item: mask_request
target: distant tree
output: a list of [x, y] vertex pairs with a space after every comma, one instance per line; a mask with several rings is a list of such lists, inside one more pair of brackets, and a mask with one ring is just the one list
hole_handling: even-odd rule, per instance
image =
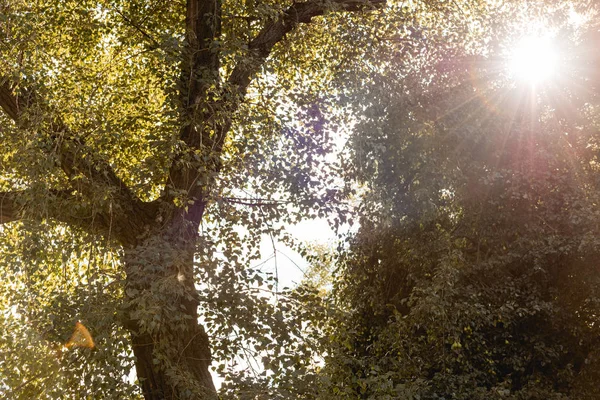
[[351, 238], [338, 266], [335, 290], [336, 300], [346, 311], [339, 314], [324, 371], [332, 398], [483, 399], [593, 399], [599, 396], [596, 383], [600, 373], [598, 345], [600, 305], [598, 258], [600, 254], [598, 209], [600, 188], [598, 164], [599, 107], [592, 65], [596, 56], [585, 50], [594, 47], [585, 36], [571, 32], [564, 42], [564, 72], [557, 80], [535, 87], [507, 79], [493, 49], [485, 58], [462, 57], [471, 63], [438, 63], [437, 71], [423, 90], [414, 90], [405, 81], [394, 79], [393, 70], [380, 78], [386, 84], [370, 85], [363, 93], [367, 117], [358, 125], [348, 161], [348, 178], [357, 177], [363, 192], [359, 232]]

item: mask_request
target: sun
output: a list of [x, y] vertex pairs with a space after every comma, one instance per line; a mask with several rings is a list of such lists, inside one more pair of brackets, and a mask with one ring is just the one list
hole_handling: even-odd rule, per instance
[[547, 36], [530, 36], [522, 39], [511, 51], [509, 69], [514, 78], [526, 83], [533, 84], [537, 84], [550, 79], [556, 75], [558, 67], [558, 55], [551, 38]]

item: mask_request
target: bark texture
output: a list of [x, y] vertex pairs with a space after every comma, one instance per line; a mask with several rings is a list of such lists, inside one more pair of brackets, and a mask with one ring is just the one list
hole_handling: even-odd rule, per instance
[[124, 260], [127, 274], [126, 295], [126, 325], [132, 335], [132, 346], [136, 359], [136, 369], [145, 399], [216, 399], [216, 391], [209, 371], [211, 355], [208, 337], [203, 326], [198, 323], [198, 299], [194, 285], [193, 262], [195, 243], [193, 231], [198, 229], [198, 225], [188, 225], [179, 217], [175, 217], [168, 228], [148, 237], [137, 246], [126, 251]]

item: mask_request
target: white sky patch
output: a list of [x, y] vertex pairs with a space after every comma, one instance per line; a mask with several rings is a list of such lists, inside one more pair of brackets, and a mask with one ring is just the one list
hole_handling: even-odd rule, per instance
[[579, 13], [573, 9], [573, 7], [572, 6], [567, 17], [569, 17], [568, 22], [575, 27], [578, 28], [582, 26], [589, 21], [590, 18], [589, 15]]
[[323, 243], [335, 239], [335, 233], [331, 228], [326, 219], [314, 219], [312, 220], [306, 220], [289, 227], [289, 232], [298, 239], [302, 241]]
[[[278, 284], [280, 290], [285, 287], [293, 287], [301, 282], [307, 269], [310, 267], [307, 261], [298, 253], [284, 244], [275, 240], [272, 241], [270, 236], [262, 235], [260, 247], [262, 268], [265, 271], [273, 271], [277, 270]], [[335, 233], [330, 227], [326, 219], [315, 219], [313, 220], [306, 220], [287, 228], [291, 235], [300, 241], [308, 243], [316, 243], [320, 244], [333, 242], [336, 237]]]

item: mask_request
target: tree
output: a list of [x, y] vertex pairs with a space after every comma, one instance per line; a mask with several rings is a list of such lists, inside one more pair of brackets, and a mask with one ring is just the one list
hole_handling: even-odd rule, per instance
[[590, 39], [579, 39], [563, 26], [567, 54], [562, 79], [537, 90], [507, 80], [491, 51], [488, 60], [478, 58], [468, 65], [440, 63], [431, 85], [416, 91], [389, 71], [382, 79], [388, 86], [374, 85], [365, 89], [362, 106], [370, 104], [369, 115], [359, 127], [348, 165], [349, 175], [368, 188], [362, 200], [359, 232], [351, 238], [340, 262], [335, 296], [345, 311], [332, 323], [338, 327], [328, 353], [325, 374], [330, 375], [329, 393], [338, 398], [590, 399], [599, 397], [595, 384], [600, 368], [597, 349], [598, 327], [598, 238], [597, 99], [594, 55], [589, 53]]
[[[210, 339], [198, 319], [199, 293], [196, 287], [198, 271], [195, 259], [210, 246], [198, 237], [199, 226], [213, 206], [213, 221], [226, 216], [228, 204], [246, 200], [226, 198], [244, 174], [242, 170], [228, 183], [222, 178], [232, 166], [244, 164], [246, 154], [234, 135], [268, 123], [250, 110], [249, 92], [262, 93], [251, 85], [259, 71], [272, 69], [278, 66], [269, 59], [283, 60], [298, 54], [289, 48], [302, 45], [301, 37], [311, 31], [301, 27], [328, 13], [368, 12], [385, 4], [379, 0], [346, 0], [274, 3], [189, 1], [185, 2], [91, 1], [41, 2], [3, 1], [0, 91], [2, 165], [0, 169], [0, 222], [7, 251], [4, 263], [19, 277], [40, 280], [26, 288], [28, 293], [63, 271], [65, 282], [79, 274], [82, 262], [91, 274], [71, 286], [71, 295], [63, 294], [56, 306], [77, 302], [78, 311], [91, 298], [77, 299], [82, 287], [94, 288], [93, 305], [102, 307], [120, 321], [121, 327], [105, 319], [110, 332], [127, 332], [131, 341], [114, 344], [124, 352], [131, 346], [143, 395], [145, 399], [216, 398], [215, 389], [209, 370], [211, 360]], [[16, 386], [22, 371], [17, 371], [11, 389], [40, 385], [35, 376]], [[243, 145], [256, 148], [269, 140], [247, 135]], [[297, 181], [295, 204], [304, 208], [300, 193], [311, 181]], [[78, 243], [76, 269], [66, 270], [74, 262], [67, 243]], [[317, 105], [305, 109], [313, 124], [320, 124]], [[228, 258], [242, 257], [241, 250], [233, 246], [225, 250]], [[116, 371], [112, 376], [113, 390], [122, 378]], [[28, 314], [24, 319], [33, 326], [40, 319]], [[102, 276], [89, 266], [103, 263]], [[118, 260], [107, 261], [105, 255], [118, 255]], [[71, 355], [74, 363], [81, 362], [81, 355]], [[19, 236], [28, 240], [11, 241]]]

